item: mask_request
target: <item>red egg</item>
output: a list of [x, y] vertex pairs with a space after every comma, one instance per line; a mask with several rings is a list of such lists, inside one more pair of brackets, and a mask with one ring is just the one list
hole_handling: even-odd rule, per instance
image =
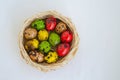
[[72, 33], [71, 32], [67, 30], [68, 31], [64, 31], [61, 35], [61, 41], [64, 42], [68, 42], [68, 43], [72, 41], [73, 37]]
[[51, 31], [55, 29], [56, 25], [56, 18], [52, 17], [50, 17], [46, 19], [46, 29], [49, 31]]
[[70, 45], [67, 43], [61, 43], [63, 44], [59, 44], [57, 48], [57, 50], [58, 56], [63, 57], [68, 54], [68, 53], [70, 49]]

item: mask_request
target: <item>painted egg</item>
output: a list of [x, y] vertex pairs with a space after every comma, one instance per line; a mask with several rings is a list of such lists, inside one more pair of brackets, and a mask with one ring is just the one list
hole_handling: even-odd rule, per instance
[[55, 52], [49, 52], [47, 56], [45, 56], [45, 61], [48, 63], [52, 63], [57, 61], [58, 59], [58, 54]]
[[44, 30], [40, 30], [38, 33], [38, 39], [41, 41], [47, 40], [48, 39], [48, 35], [49, 35], [47, 31], [48, 30], [42, 29]]
[[56, 25], [56, 18], [52, 17], [50, 17], [46, 19], [46, 29], [49, 31], [51, 31], [55, 29]]
[[37, 61], [39, 63], [44, 61], [44, 55], [40, 52], [34, 51], [30, 51], [29, 54], [30, 58], [34, 61]]
[[59, 44], [57, 48], [57, 50], [58, 56], [63, 57], [68, 54], [68, 53], [70, 49], [70, 45], [67, 43], [61, 43], [63, 44]]
[[61, 35], [61, 41], [64, 42], [68, 42], [68, 43], [72, 41], [73, 37], [72, 33], [71, 32], [67, 30], [68, 31], [64, 31]]
[[39, 51], [43, 51], [44, 53], [48, 53], [50, 51], [51, 47], [50, 43], [47, 41], [42, 41], [39, 45]]
[[51, 34], [50, 32], [49, 41], [52, 46], [55, 46], [60, 43], [60, 37], [57, 33], [53, 32]]
[[37, 39], [33, 39], [28, 41], [25, 43], [25, 48], [27, 51], [32, 50], [34, 50], [38, 48], [39, 42]]
[[38, 19], [33, 22], [32, 23], [32, 28], [34, 28], [38, 30], [44, 29], [45, 27], [45, 22], [43, 20], [39, 19]]
[[67, 30], [66, 24], [62, 22], [59, 22], [56, 27], [55, 29], [56, 33], [60, 34], [61, 33], [66, 30]]
[[36, 37], [37, 35], [37, 30], [33, 28], [28, 28], [24, 31], [24, 35], [26, 39], [32, 39]]

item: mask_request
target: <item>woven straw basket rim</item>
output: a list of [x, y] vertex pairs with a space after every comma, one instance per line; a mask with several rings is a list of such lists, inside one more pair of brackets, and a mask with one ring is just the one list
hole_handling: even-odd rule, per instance
[[[69, 18], [66, 17], [55, 11], [44, 11], [46, 12], [42, 12], [35, 15], [27, 19], [24, 23], [19, 35], [19, 43], [20, 51], [22, 56], [26, 61], [29, 65], [30, 64], [40, 70], [46, 72], [52, 70], [54, 70], [64, 65], [65, 64], [67, 64], [74, 56], [75, 55], [78, 48], [79, 41], [79, 37], [77, 33], [74, 25]], [[71, 47], [69, 54], [64, 57], [64, 58], [59, 61], [55, 62], [57, 63], [49, 64], [39, 64], [32, 61], [28, 55], [25, 49], [24, 50], [23, 39], [23, 35], [25, 28], [29, 26], [30, 25], [32, 21], [35, 21], [33, 20], [40, 18], [38, 19], [43, 19], [48, 17], [50, 16], [54, 16], [54, 17], [59, 19], [68, 25], [68, 26], [73, 33], [73, 39]]]

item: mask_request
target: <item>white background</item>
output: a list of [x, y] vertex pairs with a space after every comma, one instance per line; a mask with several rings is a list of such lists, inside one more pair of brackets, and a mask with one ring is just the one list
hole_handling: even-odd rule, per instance
[[[120, 80], [120, 0], [0, 0], [0, 80]], [[79, 49], [75, 57], [72, 61], [69, 62], [69, 64], [55, 71], [44, 73], [25, 63], [25, 61], [21, 58], [18, 45], [18, 34], [25, 19], [26, 19], [39, 12], [45, 11], [47, 10], [56, 10], [68, 17], [70, 17], [76, 26], [76, 28], [80, 37], [80, 42]]]

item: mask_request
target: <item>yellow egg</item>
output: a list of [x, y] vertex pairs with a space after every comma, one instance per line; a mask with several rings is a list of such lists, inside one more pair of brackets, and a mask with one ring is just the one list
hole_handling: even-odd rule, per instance
[[32, 41], [32, 45], [36, 48], [38, 48], [39, 42], [37, 39], [33, 39]]
[[33, 50], [38, 48], [39, 42], [37, 39], [33, 39], [28, 41], [27, 41], [25, 45], [25, 49], [28, 50]]
[[57, 61], [58, 59], [58, 54], [55, 52], [49, 52], [47, 56], [46, 55], [45, 59], [47, 63], [52, 63]]
[[41, 29], [38, 33], [38, 39], [41, 41], [47, 40], [48, 38], [48, 31], [44, 29], [42, 31]]

